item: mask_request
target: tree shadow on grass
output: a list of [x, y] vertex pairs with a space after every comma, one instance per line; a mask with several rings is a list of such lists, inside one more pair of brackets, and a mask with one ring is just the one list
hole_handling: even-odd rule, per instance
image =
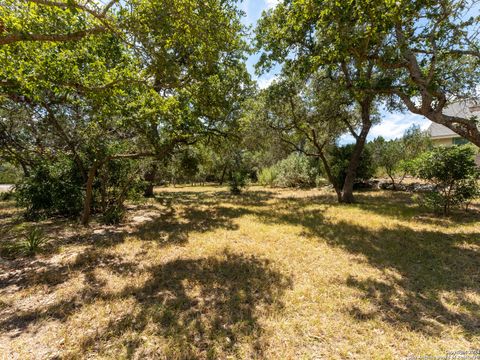
[[[153, 242], [160, 246], [181, 245], [188, 242], [189, 236], [192, 232], [202, 233], [218, 229], [234, 230], [238, 228], [234, 220], [251, 212], [244, 206], [206, 206], [205, 200], [192, 202], [189, 206], [184, 206], [179, 209], [175, 208], [171, 205], [160, 209], [153, 206], [142, 206], [145, 221], [139, 224], [118, 227], [112, 226], [106, 227], [97, 232], [77, 233], [73, 231], [68, 235], [43, 245], [43, 252], [50, 254], [58, 253], [59, 248], [79, 245], [87, 247], [78, 258], [98, 258], [101, 251], [122, 243], [126, 237], [134, 237], [140, 240]], [[73, 270], [80, 267], [79, 260], [72, 266], [67, 266], [56, 263], [50, 263], [49, 259], [39, 258], [20, 258], [11, 262], [6, 271], [0, 278], [0, 292], [4, 287], [15, 286], [20, 289], [35, 285], [59, 285], [69, 280]], [[253, 202], [261, 206], [268, 198], [267, 193], [246, 193], [243, 203]], [[44, 228], [45, 233], [54, 233], [67, 224], [63, 218], [59, 223], [47, 224], [38, 224]], [[107, 255], [102, 255], [102, 261], [109, 261], [103, 258]], [[197, 193], [185, 193], [185, 196], [190, 195]]]
[[[262, 342], [262, 329], [258, 321], [258, 312], [265, 311], [280, 310], [283, 306], [281, 299], [283, 292], [291, 285], [291, 281], [272, 269], [268, 261], [225, 252], [222, 258], [213, 257], [191, 260], [176, 260], [163, 265], [154, 266], [147, 270], [151, 275], [150, 280], [140, 287], [132, 286], [126, 289], [119, 297], [125, 298], [133, 296], [140, 306], [140, 311], [134, 314], [128, 314], [121, 320], [112, 322], [108, 327], [108, 332], [117, 336], [130, 330], [138, 334], [150, 327], [153, 331], [152, 335], [160, 336], [168, 340], [171, 354], [164, 354], [169, 358], [215, 358], [220, 355], [234, 355], [239, 344], [246, 341], [251, 347], [252, 357], [259, 357], [264, 346]], [[84, 340], [82, 347], [87, 348], [98, 340], [99, 336]], [[140, 335], [130, 346], [129, 352], [135, 353], [134, 348], [141, 347]], [[143, 353], [149, 349], [142, 348]]]
[[[204, 232], [220, 228], [236, 230], [235, 218], [251, 214], [270, 224], [292, 224], [302, 226], [306, 236], [313, 237], [357, 256], [355, 261], [364, 261], [383, 272], [383, 276], [372, 278], [351, 277], [346, 280], [346, 285], [353, 288], [373, 306], [367, 310], [355, 306], [346, 310], [357, 322], [374, 318], [408, 327], [412, 330], [441, 337], [443, 326], [460, 326], [470, 337], [480, 333], [480, 307], [478, 299], [480, 288], [479, 232], [469, 233], [459, 231], [451, 234], [405, 226], [394, 228], [380, 227], [375, 230], [343, 220], [334, 222], [324, 217], [320, 210], [309, 209], [309, 205], [339, 206], [330, 195], [301, 198], [278, 199], [268, 208], [264, 206], [274, 196], [267, 192], [240, 198], [222, 194], [212, 202], [210, 197], [193, 193], [184, 194], [190, 199], [177, 198], [165, 203], [165, 210], [129, 233], [121, 231], [113, 241], [106, 233], [103, 246], [95, 239], [91, 246], [75, 263], [73, 270], [85, 273], [86, 286], [72, 298], [19, 314], [11, 314], [0, 320], [0, 328], [16, 329], [20, 331], [44, 315], [64, 322], [86, 305], [98, 300], [134, 299], [139, 306], [139, 310], [112, 321], [105, 333], [86, 338], [82, 345], [86, 352], [94, 343], [120, 337], [130, 330], [136, 337], [126, 345], [131, 355], [144, 350], [144, 341], [136, 335], [144, 331], [163, 337], [171, 343], [172, 358], [180, 354], [185, 358], [215, 357], [215, 351], [234, 354], [237, 345], [243, 343], [242, 339], [253, 338], [253, 343], [262, 341], [262, 331], [258, 321], [258, 310], [281, 306], [280, 298], [289, 281], [271, 269], [267, 262], [239, 255], [225, 254], [223, 258], [208, 258], [192, 260], [178, 260], [144, 269], [138, 268], [137, 264], [106, 254], [107, 247], [122, 241], [127, 236], [135, 236], [161, 245], [180, 244], [188, 240], [188, 232]], [[95, 278], [94, 269], [103, 266], [120, 275], [148, 272], [150, 279], [146, 284], [131, 286], [119, 295], [106, 293], [100, 280]], [[409, 217], [406, 200], [364, 193], [359, 196], [359, 204], [351, 205], [363, 210], [381, 213], [392, 218]], [[35, 275], [37, 269], [33, 268], [26, 275], [25, 286], [46, 285], [52, 288], [68, 280], [71, 269], [46, 265], [48, 271]], [[255, 348], [253, 357], [261, 357], [262, 344], [258, 343]], [[185, 205], [181, 214], [176, 214], [175, 201]], [[396, 202], [397, 209], [389, 211], [391, 205], [387, 200]]]
[[165, 206], [180, 205], [190, 206], [207, 205], [213, 205], [219, 202], [225, 202], [232, 205], [247, 206], [266, 206], [269, 200], [271, 200], [275, 197], [275, 193], [272, 191], [258, 190], [245, 190], [239, 195], [234, 195], [227, 191], [201, 192], [178, 191], [160, 192], [156, 194], [155, 200]]
[[144, 221], [137, 224], [122, 224], [132, 228], [121, 227], [109, 227], [104, 232], [92, 235], [79, 236], [73, 235], [68, 243], [83, 243], [90, 242], [98, 246], [108, 247], [123, 242], [126, 237], [135, 237], [141, 240], [154, 241], [163, 246], [184, 244], [188, 242], [189, 234], [193, 232], [203, 233], [217, 229], [235, 230], [239, 228], [233, 220], [252, 212], [247, 208], [251, 206], [264, 207], [273, 198], [273, 194], [265, 191], [252, 191], [246, 192], [241, 196], [232, 195], [227, 192], [216, 192], [212, 194], [197, 192], [182, 192], [166, 192], [156, 196], [155, 200], [162, 205], [162, 209], [152, 206], [144, 206], [145, 210], [152, 210], [146, 214]]
[[[236, 230], [238, 227], [233, 220], [250, 213], [248, 206], [265, 206], [267, 201], [272, 198], [272, 193], [255, 191], [246, 193], [240, 197], [231, 195], [227, 193], [215, 193], [216, 198], [209, 194], [193, 192], [165, 193], [165, 197], [157, 197], [156, 201], [164, 206], [160, 207], [151, 205], [130, 206], [130, 219], [126, 222], [117, 226], [108, 226], [96, 225], [96, 231], [86, 231], [82, 228], [78, 231], [73, 227], [68, 235], [61, 233], [71, 224], [71, 220], [61, 218], [54, 221], [47, 221], [29, 225], [31, 227], [38, 227], [54, 241], [49, 241], [42, 246], [41, 253], [48, 254], [55, 254], [61, 246], [84, 245], [90, 244], [99, 247], [111, 247], [123, 242], [126, 237], [136, 237], [141, 240], [153, 241], [163, 246], [187, 244], [190, 233], [195, 232], [202, 233], [218, 229]], [[0, 242], [0, 253], [12, 259], [16, 256], [8, 256], [8, 247], [15, 244], [21, 234], [12, 233], [12, 235]], [[5, 233], [11, 230], [16, 223], [11, 219], [5, 227]], [[137, 223], [130, 221], [140, 216], [143, 220]], [[2, 232], [2, 224], [0, 224], [0, 235]]]
[[381, 191], [363, 191], [356, 194], [357, 203], [348, 205], [377, 214], [401, 220], [410, 220], [414, 219], [424, 223], [440, 225], [447, 227], [457, 227], [461, 224], [470, 224], [480, 222], [480, 212], [476, 205], [472, 206], [471, 211], [465, 211], [459, 208], [454, 208], [449, 217], [444, 217], [439, 214], [434, 214], [431, 209], [421, 206], [414, 200], [414, 196], [421, 196], [421, 194], [416, 194], [405, 192]]
[[[72, 297], [35, 310], [14, 314], [0, 322], [1, 328], [12, 331], [16, 336], [34, 322], [43, 318], [65, 321], [86, 306], [102, 300], [118, 302], [124, 300], [133, 299], [135, 304], [123, 309], [122, 315], [114, 314], [104, 329], [80, 337], [77, 350], [83, 354], [93, 351], [100, 352], [111, 344], [121, 347], [120, 342], [127, 350], [126, 358], [154, 357], [187, 359], [194, 358], [213, 358], [235, 356], [240, 346], [248, 346], [250, 359], [261, 357], [267, 338], [258, 320], [261, 313], [282, 310], [282, 295], [291, 285], [290, 279], [275, 271], [267, 260], [225, 252], [221, 256], [196, 259], [180, 259], [143, 269], [149, 276], [148, 281], [128, 286], [119, 293], [112, 294], [104, 291], [102, 283], [89, 269], [99, 262], [97, 257], [94, 263], [82, 264], [86, 272], [87, 286]], [[145, 343], [145, 338], [153, 336], [168, 346], [155, 347]]]
[[[303, 204], [297, 207], [291, 203], [288, 212], [259, 212], [258, 214], [265, 222], [301, 225], [304, 229], [304, 236], [313, 237], [353, 254], [361, 256], [359, 261], [364, 261], [383, 272], [383, 277], [363, 279], [350, 277], [347, 282], [348, 286], [358, 289], [364, 298], [374, 305], [374, 310], [365, 311], [355, 307], [348, 311], [358, 321], [378, 318], [391, 323], [404, 325], [413, 330], [440, 337], [442, 333], [442, 325], [459, 326], [470, 336], [480, 335], [480, 252], [480, 225], [477, 232], [471, 233], [458, 232], [451, 234], [435, 231], [419, 230], [405, 226], [393, 228], [382, 227], [376, 230], [346, 221], [333, 222], [325, 217], [317, 210], [303, 210]], [[355, 206], [362, 208], [362, 203]]]
[[[461, 233], [450, 235], [435, 231], [416, 231], [406, 227], [399, 227], [395, 229], [384, 228], [374, 231], [361, 227], [340, 223], [335, 225], [342, 229], [342, 233], [338, 233], [336, 237], [327, 238], [327, 241], [350, 252], [364, 256], [368, 263], [384, 271], [383, 279], [359, 279], [352, 277], [348, 279], [347, 285], [361, 291], [363, 297], [375, 305], [375, 310], [366, 312], [356, 308], [351, 309], [351, 313], [357, 320], [374, 316], [395, 324], [402, 323], [413, 330], [439, 336], [442, 334], [442, 325], [456, 325], [461, 327], [471, 336], [480, 334], [480, 300], [469, 297], [468, 292], [480, 295], [480, 258], [478, 250], [480, 243], [480, 234], [469, 234]], [[347, 234], [356, 234], [348, 241]], [[394, 270], [393, 274], [385, 270]]]
[[216, 206], [218, 207], [200, 208], [187, 207], [178, 214], [172, 209], [168, 213], [157, 216], [139, 226], [132, 232], [128, 235], [133, 236], [141, 240], [154, 241], [160, 244], [167, 245], [177, 245], [187, 243], [190, 232], [197, 232], [202, 233], [217, 229], [236, 230], [238, 227], [233, 220], [248, 213], [247, 209]]
[[0, 277], [0, 294], [4, 291], [9, 292], [27, 289], [42, 289], [44, 297], [55, 294], [59, 286], [64, 285], [75, 276], [84, 275], [85, 286], [71, 298], [56, 302], [51, 298], [53, 302], [44, 306], [40, 305], [31, 310], [0, 313], [0, 329], [10, 331], [14, 330], [17, 335], [32, 323], [42, 318], [65, 320], [79, 307], [86, 303], [88, 298], [93, 298], [102, 293], [102, 287], [106, 284], [101, 280], [95, 278], [95, 270], [104, 269], [117, 276], [139, 274], [143, 271], [138, 268], [138, 263], [131, 261], [126, 261], [118, 255], [108, 253], [101, 249], [91, 247], [76, 255], [73, 262], [54, 264], [42, 261], [38, 261], [23, 271], [17, 271]]

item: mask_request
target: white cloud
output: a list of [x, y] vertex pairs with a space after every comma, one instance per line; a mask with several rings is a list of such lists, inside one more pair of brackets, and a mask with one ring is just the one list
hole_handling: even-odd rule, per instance
[[262, 77], [256, 80], [259, 88], [262, 89], [268, 88], [276, 78], [276, 76], [273, 76], [269, 77]]
[[[415, 124], [420, 126], [422, 130], [426, 130], [431, 123], [430, 121], [421, 116], [409, 113], [401, 114], [403, 113], [392, 113], [382, 112], [382, 119], [380, 124], [373, 126], [367, 139], [372, 140], [377, 137], [381, 136], [387, 140], [389, 140], [402, 137], [405, 131], [410, 127]], [[340, 138], [340, 144], [354, 143], [354, 139], [352, 136], [347, 134]]]
[[408, 113], [404, 114], [400, 113], [385, 113], [383, 117], [381, 123], [375, 126], [371, 129], [369, 137], [373, 139], [374, 138], [381, 136], [387, 139], [393, 139], [402, 137], [405, 131], [410, 127], [415, 124], [420, 126], [424, 131], [429, 127], [430, 121], [426, 120], [424, 117]]
[[267, 8], [273, 8], [278, 4], [280, 0], [264, 0], [266, 4]]

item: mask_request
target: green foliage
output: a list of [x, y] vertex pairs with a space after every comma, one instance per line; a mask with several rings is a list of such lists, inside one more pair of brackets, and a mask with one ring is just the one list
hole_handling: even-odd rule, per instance
[[105, 211], [102, 213], [102, 217], [101, 218], [103, 223], [107, 225], [116, 225], [122, 222], [125, 216], [125, 209], [123, 205], [112, 205], [108, 207], [107, 207]]
[[100, 213], [102, 222], [111, 225], [120, 223], [123, 219], [125, 211], [124, 203], [129, 199], [136, 200], [142, 196], [145, 185], [142, 175], [143, 168], [138, 162], [131, 160], [117, 161], [111, 161], [99, 170], [94, 187], [94, 199], [93, 208], [94, 212]]
[[0, 194], [0, 201], [7, 201], [14, 200], [15, 198], [15, 192], [13, 191], [9, 191], [1, 193]]
[[34, 227], [28, 231], [25, 235], [24, 239], [19, 245], [19, 250], [29, 255], [32, 255], [38, 252], [43, 244], [45, 243], [46, 239], [44, 233], [39, 227]]
[[260, 172], [258, 176], [258, 181], [260, 185], [274, 187], [278, 176], [278, 168], [275, 166], [270, 166], [272, 167], [263, 168]]
[[306, 188], [316, 186], [316, 178], [318, 174], [317, 168], [313, 165], [308, 157], [294, 153], [289, 156], [285, 159], [268, 168], [262, 169], [259, 176], [259, 180], [260, 184], [267, 186], [287, 188]]
[[230, 178], [229, 184], [230, 192], [235, 195], [236, 195], [240, 194], [242, 190], [247, 184], [247, 173], [244, 171], [234, 170], [236, 171], [232, 171]]
[[8, 258], [14, 258], [18, 256], [29, 256], [33, 255], [37, 253], [41, 250], [47, 239], [43, 230], [39, 227], [27, 227], [23, 224], [17, 227], [18, 235], [16, 235], [16, 239], [14, 239], [10, 242], [1, 244], [0, 254]]
[[32, 170], [31, 174], [20, 181], [16, 186], [16, 198], [19, 206], [26, 208], [26, 217], [31, 220], [35, 220], [46, 217], [55, 215], [66, 216], [75, 216], [79, 215], [82, 209], [83, 196], [82, 189], [82, 181], [78, 174], [78, 170], [74, 164], [67, 159], [49, 164], [44, 163]]
[[394, 178], [398, 171], [400, 164], [403, 159], [404, 154], [401, 142], [396, 140], [387, 141], [381, 137], [368, 144], [372, 152], [372, 158], [377, 168], [383, 169], [387, 175], [391, 178], [393, 184], [395, 184]]
[[476, 1], [468, 0], [433, 1], [429, 0], [364, 0], [350, 1], [328, 0], [319, 1], [307, 0], [301, 1], [281, 0], [275, 8], [265, 13], [259, 21], [256, 31], [257, 48], [263, 50], [258, 66], [260, 70], [269, 70], [278, 63], [283, 64], [283, 71], [298, 71], [308, 76], [321, 69], [328, 69], [333, 76], [340, 74], [351, 92], [355, 92], [357, 100], [363, 101], [369, 97], [387, 97], [390, 109], [407, 109], [415, 113], [423, 115], [435, 122], [454, 125], [459, 133], [480, 147], [480, 130], [477, 126], [477, 119], [466, 116], [460, 121], [442, 114], [452, 98], [463, 99], [477, 97], [480, 78], [478, 39], [480, 24]]
[[8, 163], [2, 163], [0, 166], [0, 184], [14, 184], [19, 181], [21, 177], [21, 173], [20, 173], [19, 169]]
[[[354, 144], [350, 144], [343, 146], [336, 146], [330, 151], [331, 161], [331, 169], [332, 175], [337, 186], [342, 186], [347, 175], [347, 170], [355, 148]], [[373, 177], [376, 169], [369, 149], [365, 148], [361, 155], [359, 164], [356, 173], [356, 180], [367, 180]]]
[[[82, 223], [87, 224], [91, 213], [117, 214], [126, 199], [136, 192], [142, 159], [146, 157], [168, 162], [172, 156], [203, 139], [230, 133], [241, 112], [241, 105], [253, 87], [244, 62], [247, 47], [243, 37], [243, 26], [240, 20], [241, 13], [233, 0], [200, 2], [192, 1], [129, 0], [107, 4], [82, 4], [72, 0], [66, 8], [63, 3], [23, 2], [7, 0], [7, 6], [0, 6], [0, 94], [0, 158], [22, 167], [25, 173], [32, 172], [22, 188], [22, 199], [32, 217], [78, 212], [63, 207], [44, 193], [62, 187], [42, 185], [43, 179], [48, 184], [59, 182], [44, 163], [57, 163], [56, 157], [64, 156], [77, 165], [82, 181], [71, 191], [74, 195], [82, 192], [85, 186], [85, 209]], [[183, 166], [187, 177], [196, 177], [201, 169], [186, 157]], [[131, 46], [132, 38], [135, 44], [135, 52]]]
[[480, 198], [480, 186], [478, 176], [473, 176], [467, 179], [462, 180], [456, 190], [456, 196], [460, 204], [464, 204], [465, 210], [469, 210], [468, 209], [471, 203], [475, 199]]
[[199, 176], [202, 169], [202, 165], [207, 163], [207, 159], [204, 159], [196, 147], [190, 146], [183, 151], [172, 156], [164, 165], [162, 171], [164, 177], [168, 177], [168, 180], [177, 183], [186, 183], [193, 182], [198, 179]]
[[278, 174], [275, 180], [275, 185], [279, 187], [311, 187], [315, 185], [315, 179], [318, 172], [312, 165], [307, 157], [303, 155], [293, 154], [276, 165]]
[[372, 160], [376, 168], [384, 171], [386, 175], [390, 178], [394, 187], [396, 184], [395, 176], [401, 175], [400, 183], [407, 173], [411, 173], [409, 162], [427, 150], [431, 147], [431, 141], [428, 135], [417, 126], [415, 124], [406, 131], [402, 138], [386, 141], [383, 137], [378, 137], [367, 145], [372, 154]]
[[428, 193], [424, 196], [424, 200], [425, 204], [432, 207], [436, 210], [441, 210], [444, 215], [448, 215], [452, 207], [469, 202], [472, 199], [478, 196], [480, 191], [478, 181], [480, 173], [475, 163], [475, 151], [469, 146], [454, 146], [452, 147], [438, 147], [429, 152], [425, 153], [413, 161], [411, 165], [418, 177], [427, 180], [435, 186], [435, 190]]
[[413, 125], [406, 130], [401, 139], [403, 146], [404, 152], [406, 152], [405, 158], [409, 159], [413, 159], [432, 147], [432, 144], [430, 136], [427, 132], [421, 130], [421, 128], [417, 125]]
[[315, 184], [317, 188], [320, 188], [325, 187], [331, 185], [329, 181], [321, 175], [318, 175], [315, 180]]
[[248, 175], [249, 175], [248, 170], [246, 166], [245, 159], [245, 154], [241, 152], [236, 152], [234, 155], [233, 162], [231, 166], [230, 174], [229, 183], [230, 192], [235, 195], [240, 194], [243, 188], [247, 185]]

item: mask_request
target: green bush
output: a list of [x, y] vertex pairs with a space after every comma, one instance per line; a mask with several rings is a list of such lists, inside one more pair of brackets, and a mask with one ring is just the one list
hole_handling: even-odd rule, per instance
[[235, 195], [240, 194], [242, 190], [247, 184], [249, 177], [249, 168], [246, 161], [245, 153], [241, 151], [237, 151], [232, 155], [229, 173], [229, 184], [230, 192]]
[[262, 169], [259, 175], [259, 183], [264, 186], [287, 188], [306, 188], [315, 186], [317, 177], [319, 174], [317, 167], [313, 164], [309, 158], [303, 155], [295, 154], [291, 154], [289, 157], [268, 168]]
[[462, 181], [460, 185], [457, 190], [457, 196], [459, 203], [465, 205], [465, 210], [469, 210], [468, 209], [474, 199], [480, 198], [480, 187], [478, 177], [472, 177]]
[[18, 234], [14, 240], [0, 244], [0, 256], [13, 259], [19, 256], [30, 256], [35, 254], [39, 252], [47, 241], [47, 237], [42, 229], [38, 227], [28, 227], [23, 224], [17, 227]]
[[242, 189], [246, 186], [247, 182], [248, 175], [246, 172], [242, 171], [233, 171], [230, 178], [229, 184], [230, 192], [235, 195], [237, 195], [241, 193]]
[[[330, 156], [331, 156], [331, 171], [337, 186], [342, 187], [345, 181], [346, 175], [355, 146], [352, 144], [342, 146], [338, 146], [332, 149]], [[356, 180], [367, 180], [373, 177], [376, 170], [372, 157], [371, 152], [368, 147], [365, 147], [360, 158], [360, 162], [356, 174]]]
[[278, 174], [275, 180], [275, 186], [282, 187], [295, 187], [306, 188], [315, 186], [315, 180], [318, 172], [311, 164], [309, 160], [306, 156], [296, 154], [292, 154], [287, 158], [281, 161], [276, 165], [277, 167]]
[[142, 172], [137, 162], [130, 160], [117, 161], [109, 162], [98, 171], [94, 185], [93, 212], [101, 215], [100, 220], [104, 223], [109, 225], [118, 224], [123, 220], [125, 212], [125, 208], [124, 204], [127, 199], [138, 201], [142, 198], [146, 183], [141, 176]]
[[32, 255], [38, 252], [46, 240], [46, 238], [43, 232], [40, 228], [34, 227], [27, 232], [24, 239], [20, 245], [20, 250], [24, 253], [28, 255]]
[[475, 163], [475, 151], [469, 146], [456, 146], [452, 147], [439, 147], [425, 153], [413, 161], [409, 166], [415, 171], [415, 175], [430, 182], [434, 186], [435, 190], [427, 193], [423, 196], [423, 202], [437, 211], [442, 211], [444, 215], [448, 215], [452, 207], [463, 204], [467, 204], [473, 199], [479, 196], [480, 192], [478, 181], [480, 173]]
[[13, 184], [17, 182], [21, 177], [21, 173], [19, 169], [8, 163], [1, 163], [0, 166], [0, 184]]
[[278, 174], [277, 168], [274, 166], [266, 168], [265, 168], [261, 170], [258, 179], [259, 184], [263, 186], [268, 186], [273, 187], [277, 178]]
[[303, 155], [291, 154], [290, 156], [274, 165], [261, 171], [259, 175], [259, 181], [261, 185], [274, 187], [289, 188], [306, 188], [316, 186], [316, 178], [318, 175], [318, 169], [311, 163], [310, 159]]
[[56, 215], [67, 216], [76, 216], [80, 214], [82, 210], [83, 199], [82, 186], [82, 180], [74, 164], [68, 160], [62, 160], [51, 164], [43, 164], [31, 170], [30, 176], [23, 179], [16, 185], [16, 198], [18, 205], [26, 208], [25, 217], [30, 220], [36, 220], [50, 216]]
[[125, 217], [125, 212], [126, 214], [125, 207], [123, 206], [109, 206], [103, 213], [101, 218], [103, 223], [107, 225], [116, 225], [122, 222]]
[[9, 191], [1, 193], [0, 194], [0, 201], [10, 201], [14, 199], [15, 199], [15, 192], [13, 191]]
[[318, 175], [315, 180], [316, 186], [316, 187], [320, 188], [325, 187], [331, 185], [329, 181], [322, 176], [320, 175]]

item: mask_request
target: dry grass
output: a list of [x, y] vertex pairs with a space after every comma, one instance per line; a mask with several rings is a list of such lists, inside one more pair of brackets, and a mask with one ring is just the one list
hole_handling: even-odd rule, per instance
[[[480, 212], [478, 207], [468, 215], [460, 213], [451, 218], [435, 218], [412, 203], [407, 194], [380, 192], [363, 193], [358, 196], [359, 203], [349, 206], [335, 204], [333, 195], [319, 191], [293, 191], [252, 188], [242, 197], [230, 196], [224, 188], [194, 188], [160, 189], [155, 200], [131, 210], [130, 221], [118, 229], [95, 225], [88, 231], [66, 221], [43, 222], [50, 239], [42, 254], [35, 257], [0, 262], [0, 354], [11, 358], [194, 359], [396, 359], [412, 355], [441, 355], [453, 350], [471, 350], [480, 347]], [[3, 245], [12, 241], [25, 226], [9, 203], [2, 203], [0, 214], [0, 232]]]

